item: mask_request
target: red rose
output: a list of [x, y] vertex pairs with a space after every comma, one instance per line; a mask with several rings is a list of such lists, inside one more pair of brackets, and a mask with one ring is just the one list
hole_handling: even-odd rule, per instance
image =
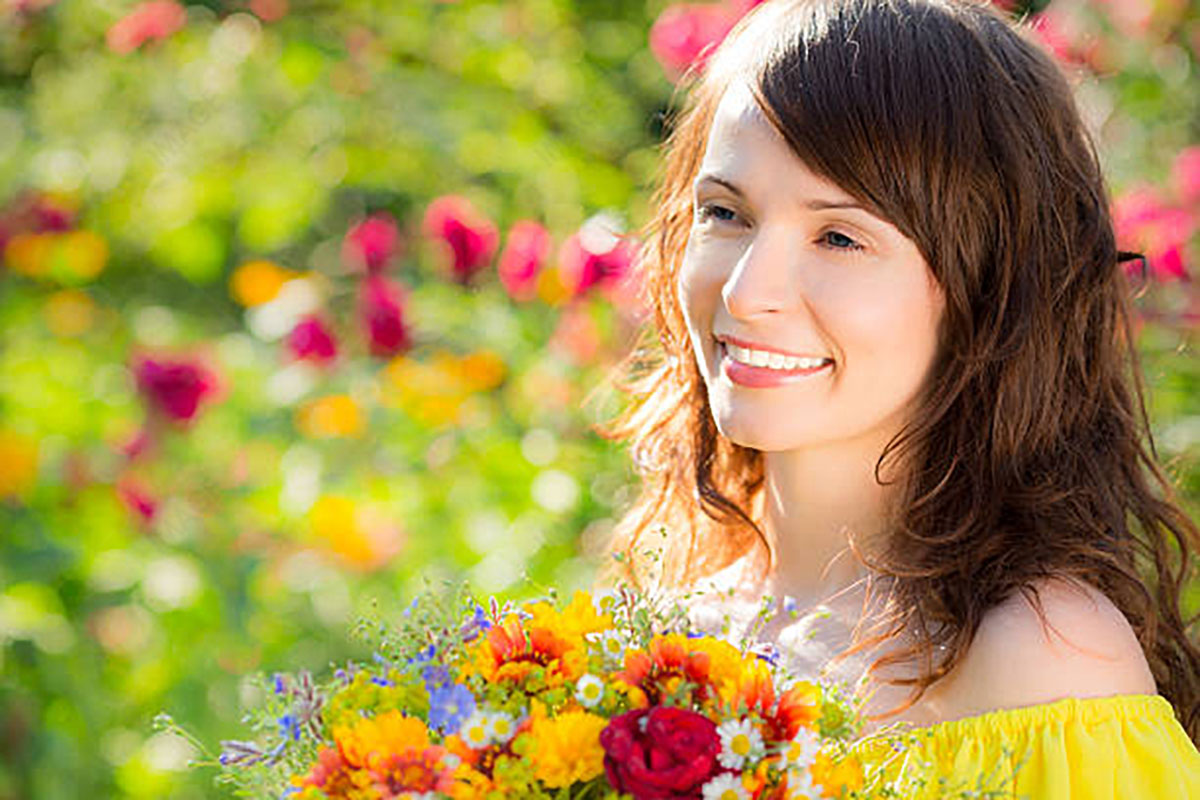
[[498, 270], [500, 279], [505, 289], [512, 298], [519, 301], [526, 301], [535, 297], [537, 278], [548, 256], [551, 246], [550, 234], [536, 221], [524, 220], [514, 224], [509, 233], [506, 247], [499, 261]]
[[427, 237], [441, 244], [449, 257], [449, 267], [455, 280], [464, 285], [468, 284], [474, 274], [491, 260], [497, 248], [499, 235], [495, 225], [476, 210], [465, 197], [449, 195], [437, 198], [427, 208], [423, 222], [423, 228]]
[[699, 796], [703, 785], [718, 773], [723, 771], [718, 762], [720, 743], [715, 724], [705, 716], [688, 710], [673, 707], [655, 706], [650, 708], [631, 711], [614, 718], [600, 734], [600, 742], [605, 751], [604, 763], [609, 783], [618, 791], [632, 794], [635, 800], [674, 800]]
[[178, 422], [188, 422], [195, 416], [202, 401], [215, 392], [217, 385], [215, 376], [199, 363], [188, 361], [161, 361], [143, 357], [134, 367], [137, 385], [153, 409]]
[[352, 268], [373, 275], [380, 273], [388, 262], [399, 251], [400, 239], [399, 230], [393, 218], [385, 212], [380, 212], [358, 223], [347, 233], [343, 242], [343, 261]]
[[634, 241], [620, 235], [602, 214], [589, 220], [574, 234], [564, 241], [559, 253], [559, 272], [564, 285], [577, 297], [584, 294], [594, 287], [606, 291], [627, 280], [637, 253], [637, 247]]
[[293, 357], [299, 360], [307, 360], [320, 364], [327, 364], [337, 356], [337, 345], [332, 333], [319, 317], [309, 315], [299, 322], [289, 335], [287, 345]]
[[360, 303], [361, 320], [366, 332], [370, 351], [374, 356], [391, 357], [399, 354], [411, 347], [411, 338], [403, 315], [404, 293], [401, 287], [382, 278], [370, 278], [363, 282]]

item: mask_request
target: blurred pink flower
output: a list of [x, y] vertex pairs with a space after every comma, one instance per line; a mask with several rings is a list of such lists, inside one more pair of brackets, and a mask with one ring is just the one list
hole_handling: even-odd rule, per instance
[[134, 373], [138, 387], [153, 410], [176, 422], [188, 422], [194, 418], [201, 403], [212, 396], [217, 388], [216, 376], [200, 363], [190, 360], [161, 360], [143, 356], [135, 362]]
[[1038, 39], [1062, 62], [1073, 62], [1079, 60], [1073, 37], [1068, 33], [1069, 25], [1065, 17], [1052, 8], [1035, 16], [1029, 28]]
[[1200, 205], [1200, 145], [1193, 145], [1180, 152], [1176, 157], [1172, 166], [1172, 178], [1175, 192], [1182, 203], [1188, 206]]
[[287, 345], [292, 357], [298, 360], [306, 360], [321, 364], [327, 364], [337, 357], [337, 345], [332, 333], [324, 322], [314, 314], [303, 318], [292, 330], [287, 339]]
[[363, 282], [360, 295], [360, 315], [367, 337], [370, 351], [374, 356], [391, 357], [402, 353], [411, 346], [411, 338], [403, 317], [404, 291], [398, 284], [392, 283], [381, 277], [372, 277]]
[[517, 301], [527, 301], [536, 296], [536, 283], [538, 275], [545, 263], [551, 248], [551, 237], [544, 227], [535, 221], [523, 220], [514, 224], [509, 232], [506, 246], [499, 260], [498, 271], [501, 282], [510, 296]]
[[746, 9], [739, 9], [722, 4], [712, 3], [700, 4], [687, 3], [668, 6], [654, 22], [649, 33], [649, 40], [651, 51], [671, 80], [676, 81], [693, 66], [701, 70], [708, 57], [724, 38]]
[[141, 522], [147, 524], [152, 523], [157, 515], [159, 508], [159, 502], [136, 482], [127, 476], [121, 478], [117, 483], [115, 488], [119, 499], [126, 509], [130, 512]]
[[249, 5], [249, 10], [265, 22], [272, 22], [277, 21], [287, 14], [289, 10], [289, 5], [288, 0], [250, 0]]
[[[1187, 243], [1195, 228], [1195, 220], [1186, 210], [1167, 204], [1153, 189], [1142, 188], [1130, 192], [1114, 200], [1112, 212], [1119, 245], [1123, 250], [1142, 251], [1146, 256], [1151, 274], [1161, 280], [1187, 279], [1187, 271], [1185, 255]], [[1130, 269], [1137, 269], [1137, 261], [1130, 262]]]
[[431, 240], [441, 243], [448, 251], [452, 276], [457, 282], [466, 285], [477, 271], [489, 262], [497, 249], [499, 236], [495, 225], [473, 207], [469, 200], [461, 196], [447, 195], [435, 199], [426, 210], [423, 223], [424, 232]]
[[605, 289], [620, 283], [625, 279], [636, 254], [636, 243], [616, 233], [603, 217], [593, 217], [563, 243], [559, 253], [559, 271], [563, 284], [574, 296], [578, 297], [594, 287]]
[[372, 275], [380, 273], [385, 267], [390, 259], [398, 252], [400, 243], [399, 230], [392, 216], [386, 212], [379, 212], [360, 222], [348, 231], [343, 242], [342, 256], [344, 263], [352, 268]]
[[577, 366], [583, 367], [595, 361], [602, 343], [600, 330], [588, 311], [587, 306], [573, 303], [564, 309], [549, 344], [551, 349], [561, 353]]
[[172, 0], [150, 0], [137, 6], [128, 14], [109, 28], [106, 38], [107, 45], [113, 51], [120, 54], [130, 53], [148, 41], [161, 40], [167, 38], [185, 25], [187, 20], [187, 13], [183, 6]]

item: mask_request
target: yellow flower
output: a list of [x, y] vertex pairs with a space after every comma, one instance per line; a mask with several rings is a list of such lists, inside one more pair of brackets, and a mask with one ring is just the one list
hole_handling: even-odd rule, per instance
[[43, 311], [43, 316], [50, 331], [58, 337], [74, 337], [82, 335], [92, 326], [96, 313], [96, 305], [86, 293], [75, 289], [66, 289], [55, 293], [47, 298]]
[[822, 751], [818, 753], [811, 768], [811, 772], [814, 783], [821, 785], [824, 797], [838, 797], [845, 791], [856, 791], [862, 788], [864, 783], [864, 774], [862, 764], [854, 755], [847, 755], [836, 762], [827, 752]]
[[506, 369], [504, 362], [497, 354], [486, 350], [481, 350], [458, 359], [457, 367], [463, 382], [470, 391], [483, 391], [491, 389], [499, 385], [505, 377]]
[[38, 452], [38, 445], [35, 440], [15, 432], [0, 429], [0, 499], [7, 496], [19, 497], [31, 490], [35, 482], [37, 472]]
[[277, 296], [284, 283], [296, 277], [295, 273], [267, 260], [252, 260], [241, 265], [232, 274], [230, 280], [230, 294], [240, 304], [247, 307], [260, 305], [270, 301]]
[[528, 736], [531, 743], [529, 756], [536, 777], [548, 788], [563, 788], [580, 781], [588, 781], [603, 773], [604, 751], [599, 742], [600, 732], [609, 724], [605, 718], [583, 711], [569, 711], [552, 718], [545, 717], [544, 713], [531, 716], [532, 723]]
[[336, 495], [325, 495], [317, 500], [309, 512], [309, 519], [314, 535], [352, 566], [361, 569], [372, 569], [380, 567], [403, 547], [403, 531], [380, 512], [369, 507], [360, 509], [348, 498]]
[[562, 637], [581, 640], [589, 634], [603, 631], [612, 627], [612, 614], [598, 614], [588, 592], [577, 591], [570, 602], [561, 612], [556, 610], [552, 604], [545, 602], [538, 602], [528, 605], [526, 609], [532, 616], [529, 627], [543, 627]]
[[101, 236], [91, 231], [77, 230], [59, 235], [58, 244], [58, 256], [71, 277], [83, 280], [89, 280], [96, 277], [105, 267], [109, 253], [107, 242]]
[[344, 437], [353, 438], [361, 436], [365, 428], [364, 416], [358, 404], [348, 395], [332, 395], [309, 401], [297, 411], [296, 420], [297, 428], [304, 434], [312, 438], [331, 438]]

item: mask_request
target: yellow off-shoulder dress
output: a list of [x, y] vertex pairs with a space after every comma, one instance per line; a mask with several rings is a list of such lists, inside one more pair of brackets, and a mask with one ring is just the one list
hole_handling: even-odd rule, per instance
[[911, 728], [908, 733], [916, 738], [902, 751], [883, 740], [870, 737], [858, 743], [854, 751], [864, 765], [880, 767], [886, 777], [932, 775], [946, 779], [942, 787], [930, 779], [925, 787], [906, 796], [922, 798], [956, 797], [958, 789], [1003, 788], [1002, 797], [1025, 797], [1034, 800], [1200, 800], [1200, 754], [1178, 720], [1170, 703], [1160, 695], [1129, 694], [1095, 698], [1069, 698], [1035, 706], [999, 710], [923, 728]]

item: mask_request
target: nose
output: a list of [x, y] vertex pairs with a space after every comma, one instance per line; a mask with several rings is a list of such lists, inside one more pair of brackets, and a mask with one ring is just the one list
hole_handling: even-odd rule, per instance
[[722, 297], [729, 314], [736, 318], [751, 318], [761, 314], [770, 314], [793, 309], [802, 302], [798, 257], [798, 244], [786, 228], [778, 227], [773, 229], [762, 227], [744, 251], [722, 287]]

